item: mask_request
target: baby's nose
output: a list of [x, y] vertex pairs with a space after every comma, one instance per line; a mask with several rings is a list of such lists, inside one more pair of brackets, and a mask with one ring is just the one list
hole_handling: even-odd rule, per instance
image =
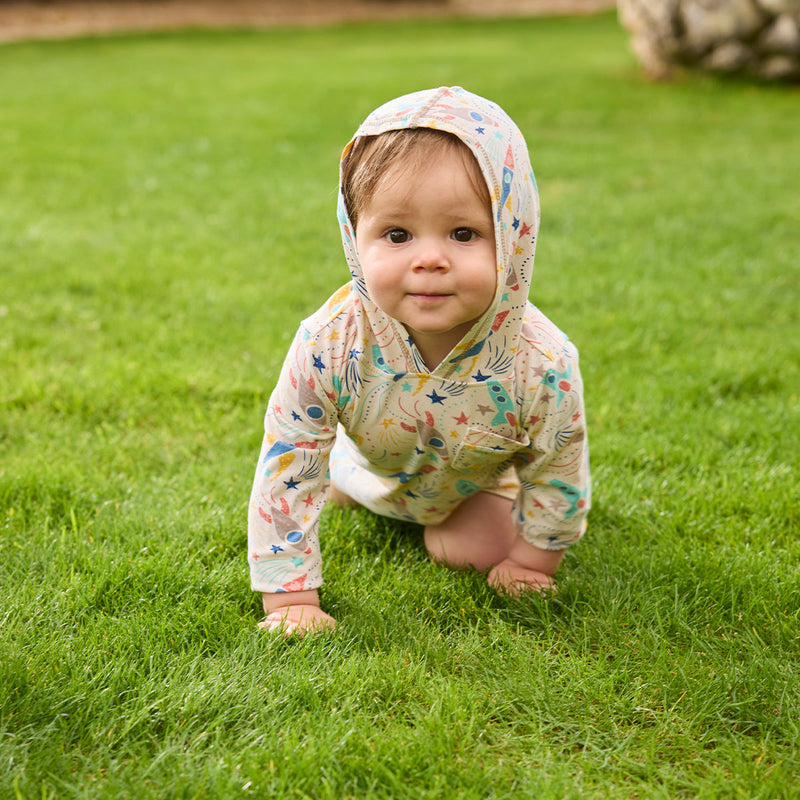
[[440, 269], [444, 270], [449, 269], [449, 261], [445, 247], [437, 241], [433, 240], [421, 241], [414, 260], [414, 268], [421, 270], [435, 270]]

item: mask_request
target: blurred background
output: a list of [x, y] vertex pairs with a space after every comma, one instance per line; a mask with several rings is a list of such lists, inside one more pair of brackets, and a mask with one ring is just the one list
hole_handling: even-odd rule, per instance
[[0, 1], [0, 41], [27, 38], [50, 38], [116, 31], [150, 30], [188, 27], [261, 27], [279, 24], [316, 24], [344, 21], [459, 16], [486, 16], [591, 13], [615, 7], [615, 0], [51, 0]]

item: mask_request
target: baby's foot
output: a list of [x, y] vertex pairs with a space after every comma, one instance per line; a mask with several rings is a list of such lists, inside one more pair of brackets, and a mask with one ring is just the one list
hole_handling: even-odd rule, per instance
[[487, 579], [489, 585], [498, 590], [516, 596], [522, 592], [533, 591], [541, 593], [554, 592], [556, 588], [555, 582], [551, 576], [543, 572], [524, 567], [507, 558], [490, 570]]
[[296, 632], [299, 637], [308, 632], [315, 632], [334, 629], [336, 625], [336, 620], [324, 612], [317, 606], [311, 605], [293, 605], [275, 609], [269, 613], [263, 621], [258, 624], [259, 628], [268, 632], [279, 632], [285, 638]]

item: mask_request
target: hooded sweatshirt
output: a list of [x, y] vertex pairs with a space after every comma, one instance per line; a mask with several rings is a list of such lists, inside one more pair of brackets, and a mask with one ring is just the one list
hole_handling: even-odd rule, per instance
[[443, 87], [402, 96], [378, 108], [365, 120], [343, 152], [344, 159], [356, 138], [404, 128], [434, 128], [454, 134], [470, 148], [488, 185], [495, 228], [497, 275], [495, 294], [488, 309], [437, 367], [429, 369], [402, 323], [385, 314], [369, 296], [340, 186], [338, 212], [344, 249], [352, 280], [335, 292], [317, 312], [301, 323], [268, 404], [263, 443], [250, 500], [248, 545], [252, 588], [263, 593], [315, 589], [323, 583], [318, 524], [332, 478], [340, 489], [376, 513], [429, 525], [440, 523], [466, 498], [481, 490], [497, 491], [503, 480], [513, 476], [513, 520], [522, 538], [543, 549], [564, 549], [582, 536], [591, 499], [581, 377], [576, 348], [528, 299], [540, 213], [537, 189], [524, 138], [512, 120], [496, 105], [459, 87]]

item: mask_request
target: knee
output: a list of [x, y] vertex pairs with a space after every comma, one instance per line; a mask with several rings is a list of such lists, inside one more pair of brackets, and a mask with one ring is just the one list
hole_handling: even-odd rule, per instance
[[464, 551], [463, 544], [456, 533], [445, 529], [440, 526], [426, 527], [424, 535], [425, 545], [429, 555], [434, 562], [452, 569], [463, 569], [473, 566], [469, 557]]
[[434, 561], [448, 566], [452, 566], [448, 558], [447, 550], [444, 544], [444, 537], [441, 531], [435, 528], [426, 527], [424, 533], [424, 541], [427, 552]]
[[505, 556], [505, 548], [497, 548], [495, 543], [491, 543], [465, 534], [461, 531], [444, 529], [440, 526], [425, 528], [424, 540], [426, 548], [433, 561], [451, 569], [474, 569], [480, 572], [484, 572], [493, 566]]
[[351, 497], [339, 489], [335, 484], [331, 484], [328, 499], [332, 504], [342, 508], [353, 507], [359, 506], [359, 503]]

